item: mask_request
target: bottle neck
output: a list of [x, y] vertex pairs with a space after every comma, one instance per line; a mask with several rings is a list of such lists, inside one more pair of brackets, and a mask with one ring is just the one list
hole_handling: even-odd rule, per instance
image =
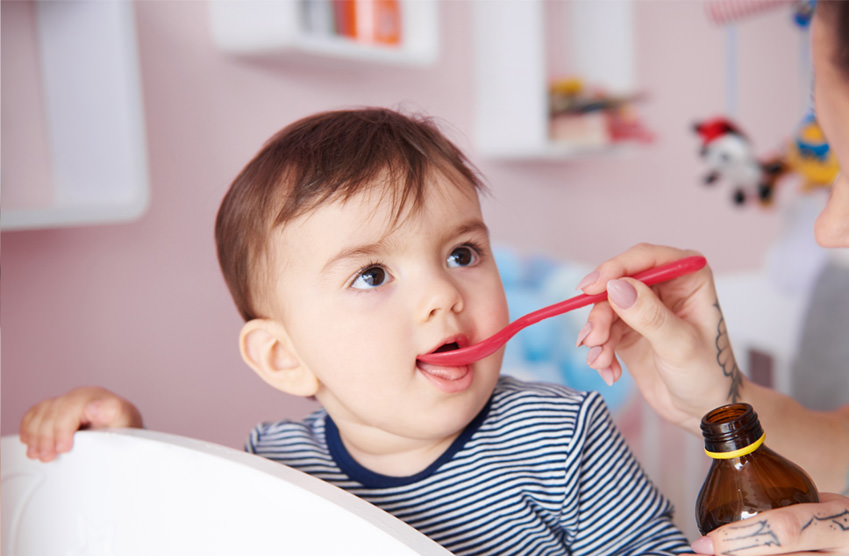
[[751, 405], [744, 403], [737, 403], [722, 406], [715, 409], [704, 416], [701, 422], [701, 428], [705, 443], [705, 450], [708, 456], [715, 459], [727, 459], [744, 456], [753, 452], [763, 444], [765, 435], [754, 410]]
[[720, 451], [716, 452], [710, 451], [705, 447], [705, 453], [710, 457], [714, 459], [730, 459], [740, 457], [742, 457], [751, 453], [758, 449], [763, 443], [765, 439], [765, 432], [754, 442], [742, 448], [726, 452]]

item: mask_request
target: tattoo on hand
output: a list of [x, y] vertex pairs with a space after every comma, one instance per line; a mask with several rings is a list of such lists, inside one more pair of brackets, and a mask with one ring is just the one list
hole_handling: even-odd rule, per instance
[[849, 531], [849, 509], [844, 509], [841, 513], [834, 514], [820, 517], [814, 516], [806, 523], [802, 526], [801, 531], [804, 531], [810, 527], [814, 527], [822, 523], [827, 523], [827, 526], [833, 529], [838, 528], [842, 531]]
[[766, 520], [761, 520], [745, 525], [728, 525], [723, 531], [723, 542], [731, 546], [721, 554], [733, 555], [740, 551], [758, 547], [782, 546], [777, 536], [771, 529], [769, 522]]
[[[772, 529], [768, 519], [762, 519], [743, 525], [737, 525], [733, 524], [725, 526], [722, 530], [721, 540], [727, 547], [721, 554], [732, 556], [742, 551], [754, 548], [765, 547], [777, 547], [782, 546], [778, 537]], [[821, 516], [813, 516], [800, 527], [799, 535], [809, 529], [814, 529], [824, 526], [830, 529], [849, 533], [849, 508], [845, 508], [837, 513]]]
[[742, 383], [742, 374], [738, 367], [734, 357], [724, 320], [724, 316], [721, 311], [718, 300], [714, 305], [719, 313], [719, 320], [717, 326], [717, 332], [715, 343], [717, 350], [716, 360], [722, 370], [724, 376], [730, 378], [731, 382], [727, 398], [733, 403], [740, 401], [740, 390]]

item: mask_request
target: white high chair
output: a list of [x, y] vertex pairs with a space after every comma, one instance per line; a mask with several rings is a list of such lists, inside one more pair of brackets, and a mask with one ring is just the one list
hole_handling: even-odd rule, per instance
[[105, 431], [81, 431], [76, 433], [73, 450], [46, 464], [25, 458], [25, 447], [16, 436], [2, 437], [2, 554], [6, 556], [207, 555], [280, 554], [447, 555], [448, 551], [403, 522], [351, 494], [292, 468], [223, 446], [147, 430], [125, 429]]

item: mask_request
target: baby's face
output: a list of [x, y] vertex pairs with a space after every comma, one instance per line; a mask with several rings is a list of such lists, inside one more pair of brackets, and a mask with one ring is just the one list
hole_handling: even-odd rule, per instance
[[291, 222], [274, 240], [270, 264], [277, 279], [272, 296], [272, 318], [285, 325], [299, 358], [321, 383], [317, 398], [334, 418], [346, 443], [373, 443], [375, 450], [418, 443], [434, 443], [451, 441], [486, 403], [499, 374], [503, 351], [467, 367], [441, 368], [417, 363], [417, 356], [454, 343], [460, 347], [480, 341], [502, 328], [509, 321], [506, 301], [476, 193], [470, 188], [459, 188], [439, 176], [430, 187], [421, 211], [404, 215], [400, 225], [391, 226], [392, 208], [379, 187], [345, 202], [329, 203]]

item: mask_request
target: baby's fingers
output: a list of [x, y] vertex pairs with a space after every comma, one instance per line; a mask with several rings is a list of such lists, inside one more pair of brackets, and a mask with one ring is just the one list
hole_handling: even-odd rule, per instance
[[52, 461], [58, 454], [70, 451], [73, 446], [73, 436], [80, 428], [110, 426], [112, 420], [119, 422], [115, 426], [125, 426], [127, 419], [121, 418], [122, 400], [107, 391], [96, 388], [78, 388], [64, 395], [44, 401], [32, 407], [23, 418], [20, 429], [20, 440], [27, 445], [27, 456], [45, 462]]
[[[52, 399], [40, 403], [29, 410], [22, 421], [20, 432], [21, 441], [27, 445], [27, 457], [45, 462], [55, 459], [57, 452], [56, 437], [57, 429], [55, 425], [56, 412], [55, 414], [56, 399]], [[60, 434], [64, 445], [66, 441], [64, 436]]]

